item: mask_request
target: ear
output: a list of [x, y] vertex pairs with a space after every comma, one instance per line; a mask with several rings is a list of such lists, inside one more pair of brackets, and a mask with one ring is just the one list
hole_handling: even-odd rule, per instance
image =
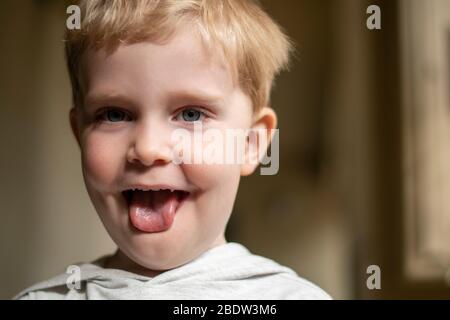
[[79, 146], [80, 146], [80, 133], [78, 121], [78, 116], [77, 112], [78, 112], [76, 107], [72, 107], [69, 114], [69, 118], [72, 131], [73, 134]]
[[277, 117], [275, 111], [269, 107], [264, 107], [254, 116], [250, 132], [247, 138], [247, 142], [245, 158], [245, 162], [241, 167], [241, 176], [247, 176], [252, 174], [258, 166], [261, 159], [266, 152], [274, 136], [274, 130], [277, 125]]

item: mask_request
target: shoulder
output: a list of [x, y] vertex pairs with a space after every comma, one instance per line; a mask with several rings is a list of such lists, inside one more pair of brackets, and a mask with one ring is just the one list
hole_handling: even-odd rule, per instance
[[325, 291], [315, 284], [301, 277], [292, 269], [282, 265], [271, 259], [251, 253], [246, 247], [240, 246], [240, 251], [246, 253], [239, 257], [241, 262], [236, 264], [236, 268], [241, 268], [246, 275], [247, 284], [251, 290], [250, 294], [261, 299], [275, 299], [310, 300], [328, 300], [333, 299]]
[[37, 283], [25, 289], [12, 298], [15, 300], [50, 300], [73, 299], [81, 299], [83, 296], [83, 287], [85, 280], [96, 277], [101, 274], [102, 264], [106, 256], [98, 259], [91, 263], [84, 263], [74, 264], [67, 267], [66, 271], [49, 279]]
[[273, 286], [277, 288], [275, 289], [280, 299], [295, 300], [332, 300], [331, 296], [317, 285], [301, 277], [294, 273], [295, 274], [282, 274], [278, 275], [277, 279], [273, 282]]
[[69, 288], [66, 283], [68, 274], [61, 274], [47, 280], [37, 283], [25, 289], [12, 298], [15, 300], [56, 300], [65, 299], [69, 291]]
[[332, 300], [331, 296], [317, 285], [308, 280], [300, 276], [293, 270], [268, 259], [267, 263], [273, 266], [272, 272], [264, 274], [256, 278], [253, 278], [253, 280], [259, 279], [259, 281], [255, 281], [255, 297], [259, 297], [258, 299], [296, 300]]

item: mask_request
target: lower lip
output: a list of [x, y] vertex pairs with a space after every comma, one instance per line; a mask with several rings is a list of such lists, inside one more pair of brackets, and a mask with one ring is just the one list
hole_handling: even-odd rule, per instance
[[[142, 217], [138, 214], [131, 212], [131, 207], [127, 200], [126, 202], [128, 209], [128, 214], [130, 223], [133, 229], [140, 232], [147, 233], [158, 233], [166, 231], [171, 228], [178, 212], [181, 208], [185, 201], [190, 198], [191, 194], [188, 195], [188, 196], [179, 201], [175, 208], [175, 212], [169, 216], [162, 217], [160, 213], [149, 213], [155, 217], [145, 218]], [[151, 223], [148, 222], [148, 219], [152, 219]]]

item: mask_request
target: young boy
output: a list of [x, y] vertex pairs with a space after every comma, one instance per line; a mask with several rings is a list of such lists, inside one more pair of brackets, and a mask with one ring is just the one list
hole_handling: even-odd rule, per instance
[[[72, 284], [74, 274], [66, 273], [36, 285], [20, 293], [16, 298], [25, 299], [330, 299], [325, 292], [274, 261], [252, 254], [242, 245], [225, 241], [224, 231], [230, 216], [241, 176], [251, 175], [258, 163], [247, 161], [240, 163], [175, 163], [173, 132], [181, 129], [193, 135], [196, 128], [224, 133], [231, 129], [266, 129], [268, 139], [247, 139], [246, 143], [266, 149], [276, 126], [276, 114], [269, 106], [269, 98], [274, 76], [287, 65], [290, 48], [290, 41], [254, 0], [87, 0], [81, 2], [82, 22], [80, 30], [67, 31], [66, 52], [73, 93], [74, 106], [70, 113], [70, 122], [81, 151], [83, 174], [88, 193], [107, 231], [119, 248], [116, 253], [93, 262], [77, 265], [79, 278]], [[257, 148], [247, 145], [245, 157], [250, 159]], [[191, 148], [193, 152], [202, 152], [208, 144]]]

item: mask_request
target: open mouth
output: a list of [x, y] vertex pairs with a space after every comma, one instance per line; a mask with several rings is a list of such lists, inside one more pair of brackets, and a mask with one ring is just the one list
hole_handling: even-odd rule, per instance
[[181, 206], [185, 200], [189, 197], [190, 193], [183, 190], [160, 189], [156, 190], [129, 189], [123, 191], [122, 194], [127, 202], [130, 221], [135, 228], [141, 231], [150, 233], [153, 232], [161, 232], [170, 228], [173, 223], [174, 218], [177, 211]]
[[167, 189], [153, 190], [130, 189], [122, 191], [122, 195], [123, 195], [128, 205], [130, 205], [131, 202], [135, 193], [145, 193], [145, 197], [146, 196], [150, 198], [154, 198], [159, 195], [159, 197], [166, 195], [167, 196], [173, 194], [177, 197], [180, 202], [182, 201], [189, 196], [190, 193], [186, 191], [182, 190], [171, 190]]

